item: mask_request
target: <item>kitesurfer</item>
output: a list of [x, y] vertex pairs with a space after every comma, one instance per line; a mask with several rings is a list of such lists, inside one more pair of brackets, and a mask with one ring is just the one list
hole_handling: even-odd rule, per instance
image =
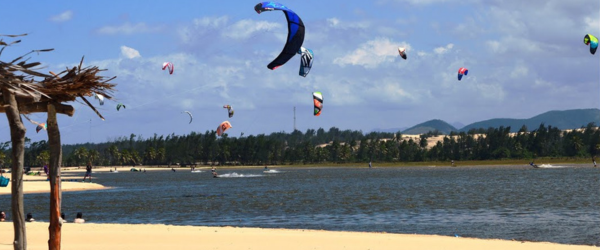
[[88, 162], [87, 166], [86, 167], [86, 172], [82, 182], [85, 182], [85, 180], [88, 176], [89, 177], [89, 181], [91, 184], [92, 180], [92, 167], [91, 162]]
[[216, 171], [216, 167], [214, 165], [211, 170], [213, 177], [213, 178], [217, 178], [218, 176]]

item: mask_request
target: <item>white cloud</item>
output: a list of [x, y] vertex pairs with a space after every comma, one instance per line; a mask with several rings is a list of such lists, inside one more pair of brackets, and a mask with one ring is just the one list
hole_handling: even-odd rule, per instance
[[67, 10], [57, 15], [51, 17], [50, 20], [54, 22], [63, 22], [71, 20], [72, 16], [73, 16], [73, 12], [71, 10]]
[[451, 50], [454, 46], [455, 45], [451, 43], [443, 47], [438, 47], [434, 49], [434, 52], [437, 54], [443, 54]]
[[334, 58], [333, 63], [343, 66], [348, 65], [359, 65], [368, 68], [373, 68], [383, 63], [394, 61], [398, 55], [397, 49], [399, 46], [406, 47], [407, 51], [410, 50], [410, 45], [403, 43], [393, 42], [388, 38], [376, 38], [360, 45], [359, 48], [342, 57]]
[[164, 25], [151, 26], [147, 24], [142, 22], [134, 24], [127, 22], [120, 25], [114, 26], [106, 26], [99, 28], [96, 32], [103, 35], [115, 35], [122, 34], [127, 35], [143, 33], [154, 33], [159, 32], [164, 29]]
[[511, 78], [520, 78], [525, 76], [528, 75], [529, 71], [528, 67], [524, 65], [520, 64], [514, 68], [510, 74]]
[[130, 59], [137, 58], [141, 57], [140, 52], [132, 48], [125, 46], [121, 46], [121, 55], [122, 55], [126, 58]]
[[282, 25], [278, 23], [272, 23], [265, 21], [256, 21], [245, 19], [246, 20], [241, 20], [233, 24], [223, 31], [223, 36], [235, 39], [246, 39], [251, 37], [254, 33], [264, 31], [269, 31], [274, 29], [278, 29], [282, 28]]
[[329, 23], [329, 26], [333, 27], [337, 26], [340, 22], [340, 20], [336, 18], [328, 18], [327, 20], [326, 18], [328, 25]]

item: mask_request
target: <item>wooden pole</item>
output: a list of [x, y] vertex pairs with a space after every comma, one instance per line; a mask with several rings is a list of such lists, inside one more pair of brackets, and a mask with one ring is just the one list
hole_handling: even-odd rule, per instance
[[12, 159], [11, 172], [12, 181], [11, 190], [11, 204], [14, 233], [13, 249], [17, 250], [26, 250], [27, 248], [25, 221], [23, 199], [23, 172], [24, 160], [25, 138], [26, 129], [22, 122], [18, 108], [18, 105], [14, 94], [8, 89], [4, 87], [2, 90], [2, 95], [4, 99], [4, 103], [8, 104], [6, 107], [6, 113], [11, 132], [12, 151], [11, 154]]
[[56, 109], [53, 103], [49, 103], [47, 108], [48, 112], [47, 127], [48, 138], [50, 153], [49, 171], [50, 185], [50, 211], [49, 240], [48, 242], [49, 250], [61, 250], [61, 235], [62, 219], [60, 215], [61, 211], [61, 189], [60, 168], [62, 159], [62, 149], [60, 137], [60, 133], [56, 117]]

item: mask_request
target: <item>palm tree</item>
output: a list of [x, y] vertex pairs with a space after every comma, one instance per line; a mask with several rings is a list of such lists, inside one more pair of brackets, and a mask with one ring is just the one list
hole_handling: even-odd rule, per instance
[[100, 153], [96, 150], [92, 149], [88, 151], [88, 161], [93, 163], [94, 164], [98, 164], [98, 162], [97, 162], [100, 157]]
[[77, 160], [77, 165], [80, 166], [82, 165], [82, 161], [84, 161], [88, 159], [88, 153], [87, 149], [83, 147], [78, 147], [74, 152], [75, 157]]

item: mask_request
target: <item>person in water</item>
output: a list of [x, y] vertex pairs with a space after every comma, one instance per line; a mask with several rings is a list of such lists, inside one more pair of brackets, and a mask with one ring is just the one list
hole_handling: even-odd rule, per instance
[[216, 167], [214, 165], [211, 170], [213, 177], [216, 178], [218, 177], [218, 175], [216, 171]]
[[372, 164], [373, 163], [369, 162], [369, 168], [372, 168]]
[[596, 162], [595, 157], [592, 157], [592, 159], [594, 167], [597, 167], [597, 163]]
[[264, 171], [269, 171], [268, 166], [267, 168], [267, 164], [266, 166], [265, 164]]
[[86, 172], [82, 182], [85, 182], [85, 180], [88, 176], [89, 177], [89, 181], [91, 184], [92, 180], [92, 166], [91, 162], [88, 162], [87, 166], [86, 167]]

